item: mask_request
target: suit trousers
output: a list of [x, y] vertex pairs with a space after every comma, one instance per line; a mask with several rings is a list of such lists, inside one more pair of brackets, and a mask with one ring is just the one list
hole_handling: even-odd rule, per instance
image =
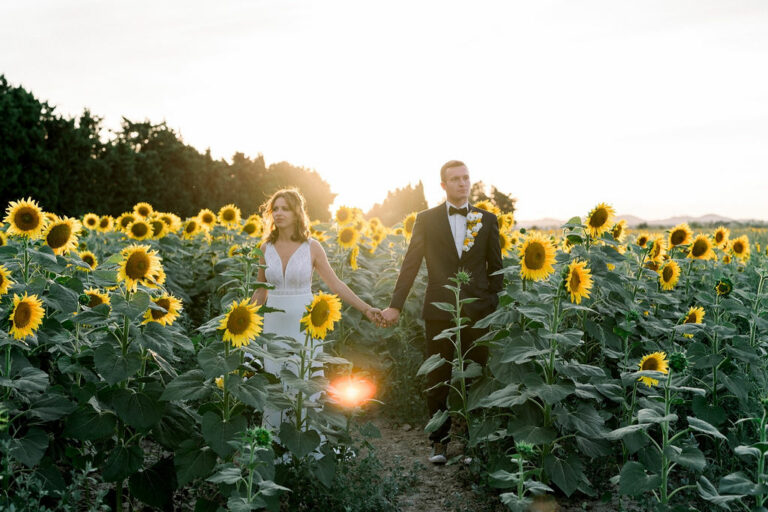
[[[427, 395], [427, 402], [430, 418], [438, 411], [447, 409], [447, 399], [450, 388], [442, 386], [432, 389], [429, 389], [441, 382], [450, 382], [452, 370], [451, 362], [455, 357], [455, 351], [454, 346], [450, 339], [445, 338], [436, 340], [433, 339], [445, 329], [456, 326], [453, 320], [425, 320], [426, 358], [434, 354], [439, 354], [449, 362], [430, 372], [426, 375]], [[471, 322], [461, 328], [461, 345], [462, 351], [465, 355], [465, 368], [469, 360], [474, 361], [484, 367], [488, 359], [488, 346], [476, 346], [474, 341], [488, 332], [488, 328], [476, 329]], [[450, 415], [440, 428], [429, 434], [429, 439], [433, 442], [447, 442], [451, 425]]]

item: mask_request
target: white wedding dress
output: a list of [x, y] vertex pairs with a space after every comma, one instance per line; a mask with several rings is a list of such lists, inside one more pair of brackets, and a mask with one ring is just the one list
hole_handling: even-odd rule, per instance
[[[264, 245], [265, 273], [266, 281], [275, 287], [269, 291], [266, 306], [284, 311], [267, 313], [264, 317], [263, 332], [292, 338], [301, 343], [305, 341], [305, 333], [301, 332], [300, 320], [306, 313], [306, 308], [312, 301], [313, 296], [311, 289], [313, 270], [309, 239], [299, 246], [289, 258], [283, 271], [283, 261], [273, 244], [268, 242]], [[286, 420], [286, 412], [268, 406], [264, 411], [263, 422], [265, 427], [277, 432], [282, 422]], [[264, 370], [279, 377], [283, 368], [290, 367], [296, 374], [296, 367], [292, 364], [280, 363], [264, 358]], [[322, 347], [316, 346], [313, 355], [313, 360], [322, 351]], [[313, 375], [322, 375], [322, 370], [313, 369]], [[286, 343], [276, 342], [277, 347], [287, 347]], [[318, 393], [309, 398], [316, 401]], [[314, 367], [322, 367], [318, 362]], [[298, 365], [298, 355], [295, 359]]]

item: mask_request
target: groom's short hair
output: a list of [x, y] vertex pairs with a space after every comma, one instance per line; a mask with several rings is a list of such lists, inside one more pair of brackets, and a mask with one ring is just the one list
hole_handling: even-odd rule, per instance
[[443, 165], [440, 170], [441, 182], [446, 182], [446, 175], [447, 169], [454, 167], [465, 166], [464, 162], [457, 160], [450, 160]]

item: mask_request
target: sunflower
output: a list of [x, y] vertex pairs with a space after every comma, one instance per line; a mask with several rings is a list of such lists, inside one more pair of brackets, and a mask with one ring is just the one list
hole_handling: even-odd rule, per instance
[[[703, 322], [703, 318], [705, 314], [705, 310], [701, 307], [691, 307], [683, 320], [683, 324], [700, 324]], [[684, 333], [683, 336], [687, 338], [693, 338], [693, 334], [689, 333]]]
[[114, 219], [108, 215], [103, 215], [99, 220], [97, 229], [101, 232], [105, 233], [109, 232], [113, 230], [114, 223]]
[[26, 291], [23, 297], [14, 294], [13, 305], [13, 310], [10, 317], [11, 325], [10, 333], [17, 339], [21, 339], [33, 333], [42, 323], [45, 312], [41, 300], [35, 295], [27, 296]]
[[635, 242], [639, 247], [644, 248], [645, 248], [648, 243], [650, 240], [650, 236], [649, 234], [644, 232], [637, 235]]
[[152, 238], [152, 228], [148, 221], [142, 218], [135, 221], [128, 225], [126, 232], [127, 236], [132, 239], [140, 241], [146, 240]]
[[334, 330], [334, 322], [341, 320], [341, 300], [335, 295], [327, 294], [323, 292], [318, 292], [306, 309], [307, 314], [301, 319], [301, 323], [305, 325], [307, 330], [312, 338], [324, 340], [328, 332]]
[[0, 247], [7, 245], [7, 236], [4, 231], [0, 231]]
[[615, 240], [620, 243], [626, 238], [627, 224], [626, 220], [622, 219], [613, 225], [611, 229], [611, 234], [614, 239]]
[[81, 230], [81, 226], [78, 220], [66, 217], [63, 217], [47, 226], [44, 235], [45, 244], [52, 248], [54, 253], [58, 255], [67, 254], [77, 248], [77, 238], [76, 234]]
[[0, 297], [7, 293], [9, 288], [14, 282], [11, 278], [11, 273], [4, 265], [0, 264]]
[[150, 250], [150, 246], [134, 244], [125, 248], [121, 252], [123, 259], [119, 262], [118, 275], [118, 281], [124, 281], [128, 290], [135, 291], [139, 282], [145, 286], [154, 284], [157, 275], [164, 274], [161, 263], [161, 259], [154, 250]]
[[52, 222], [56, 221], [60, 218], [55, 213], [49, 212], [44, 212], [43, 214], [45, 218], [46, 224]]
[[403, 236], [405, 235], [405, 231], [403, 227], [398, 227], [393, 230], [393, 234], [399, 236]]
[[691, 243], [693, 233], [687, 223], [681, 223], [670, 230], [668, 241], [670, 249], [680, 245], [686, 245]]
[[167, 225], [168, 231], [170, 233], [175, 233], [180, 229], [181, 225], [181, 219], [176, 215], [172, 213], [160, 213], [157, 217]]
[[750, 251], [749, 240], [746, 234], [739, 237], [730, 241], [730, 252], [736, 257], [743, 261], [750, 258]]
[[553, 265], [555, 261], [555, 256], [556, 250], [549, 239], [538, 233], [533, 232], [527, 235], [519, 251], [521, 266], [521, 278], [537, 281], [547, 278], [554, 270]]
[[499, 230], [507, 232], [513, 228], [514, 222], [514, 217], [513, 213], [506, 213], [498, 216], [497, 219]]
[[82, 261], [89, 265], [91, 270], [96, 268], [98, 264], [98, 260], [94, 253], [90, 251], [86, 250], [78, 253], [78, 255]]
[[412, 235], [415, 223], [417, 216], [417, 212], [413, 212], [404, 218], [403, 223], [403, 232], [408, 239]]
[[242, 231], [244, 233], [251, 237], [258, 238], [262, 233], [262, 229], [261, 222], [257, 222], [252, 220], [248, 220], [243, 226]]
[[357, 270], [359, 268], [358, 265], [357, 259], [359, 254], [359, 246], [355, 246], [349, 253], [348, 262], [350, 266], [353, 270]]
[[145, 218], [149, 216], [154, 210], [151, 204], [144, 202], [140, 202], [134, 205], [133, 212], [140, 217]]
[[659, 282], [662, 289], [666, 291], [672, 290], [676, 285], [679, 279], [681, 272], [679, 265], [673, 260], [669, 260], [659, 271]]
[[587, 232], [592, 238], [597, 238], [603, 233], [609, 230], [612, 224], [615, 213], [614, 208], [604, 203], [599, 203], [588, 215], [585, 223]]
[[116, 228], [126, 232], [133, 221], [134, 222], [137, 218], [135, 214], [129, 212], [125, 212], [119, 216], [115, 222]]
[[183, 231], [182, 235], [184, 239], [191, 239], [198, 235], [202, 230], [202, 222], [196, 218], [190, 218], [183, 224]]
[[156, 322], [162, 325], [172, 325], [174, 321], [178, 318], [182, 309], [182, 304], [179, 299], [169, 294], [164, 294], [156, 299], [152, 299], [153, 303], [166, 311], [157, 310], [159, 309], [148, 308], [144, 316], [143, 324], [151, 322]]
[[727, 247], [730, 235], [730, 230], [723, 226], [719, 226], [715, 231], [713, 237], [715, 246], [721, 249], [725, 249]]
[[164, 237], [168, 234], [169, 230], [168, 226], [163, 220], [155, 216], [149, 218], [148, 222], [151, 228], [151, 238], [156, 239], [160, 239]]
[[241, 248], [239, 244], [234, 244], [229, 247], [229, 248], [227, 253], [229, 258], [235, 257]]
[[97, 230], [99, 226], [100, 220], [101, 220], [99, 216], [93, 213], [86, 213], [83, 218], [83, 224], [87, 229], [92, 230]]
[[651, 243], [651, 247], [648, 254], [648, 258], [652, 261], [658, 262], [659, 263], [663, 260], [666, 253], [666, 242], [663, 236], [659, 235], [655, 235], [648, 243]]
[[499, 232], [501, 254], [503, 258], [504, 257], [508, 257], [511, 253], [514, 246], [512, 242], [510, 234], [503, 231]]
[[725, 254], [724, 256], [723, 254], [722, 263], [724, 264], [728, 264], [732, 262], [731, 257], [729, 254]]
[[587, 267], [587, 262], [575, 260], [570, 263], [568, 269], [568, 273], [565, 282], [565, 287], [570, 295], [570, 299], [572, 303], [580, 304], [582, 298], [589, 298], [593, 282], [590, 271]]
[[[655, 352], [644, 356], [639, 363], [639, 367], [641, 371], [657, 371], [667, 375], [668, 371], [668, 363], [665, 352]], [[643, 376], [638, 379], [639, 382], [643, 382], [649, 388], [659, 384], [658, 380], [650, 377]]]
[[378, 217], [373, 217], [368, 221], [369, 225], [370, 228], [375, 231], [376, 230], [383, 227], [383, 225], [381, 221]]
[[489, 200], [482, 200], [473, 204], [473, 207], [481, 209], [488, 212], [492, 213], [498, 217], [501, 216], [501, 210]]
[[733, 288], [732, 282], [728, 278], [723, 278], [716, 283], [715, 289], [718, 296], [727, 297], [731, 292]]
[[337, 241], [340, 247], [346, 249], [350, 249], [356, 246], [359, 240], [360, 234], [355, 228], [351, 226], [347, 226], [342, 228], [339, 232], [337, 237]]
[[213, 228], [216, 224], [217, 220], [216, 215], [212, 210], [206, 208], [202, 209], [198, 212], [197, 219], [201, 228], [209, 230]]
[[232, 346], [237, 347], [247, 345], [262, 332], [263, 318], [257, 314], [259, 307], [250, 303], [249, 299], [245, 299], [240, 302], [233, 301], [229, 309], [219, 325], [219, 329], [224, 329], [223, 341], [231, 341]]
[[102, 304], [110, 305], [110, 299], [109, 295], [105, 292], [101, 292], [98, 288], [91, 288], [84, 291], [84, 294], [88, 297], [89, 301], [86, 307], [93, 308]]
[[354, 221], [355, 220], [354, 209], [344, 206], [340, 206], [337, 210], [334, 217], [337, 224], [341, 225], [345, 225]]
[[40, 237], [44, 230], [46, 224], [46, 220], [43, 211], [36, 202], [30, 198], [26, 200], [12, 201], [8, 205], [4, 222], [10, 223], [6, 234], [24, 236], [34, 239]]
[[701, 234], [696, 236], [691, 245], [687, 257], [694, 259], [707, 260], [711, 258], [714, 254], [712, 250], [712, 244], [708, 236]]
[[230, 228], [239, 225], [241, 221], [241, 213], [240, 209], [233, 204], [229, 204], [224, 206], [219, 210], [218, 215], [218, 221], [222, 224]]

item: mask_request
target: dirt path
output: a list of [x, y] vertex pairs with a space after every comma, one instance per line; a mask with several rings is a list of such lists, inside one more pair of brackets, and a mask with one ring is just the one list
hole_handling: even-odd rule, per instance
[[[378, 456], [387, 469], [394, 470], [399, 467], [407, 471], [415, 467], [418, 475], [418, 480], [415, 487], [401, 497], [399, 504], [403, 512], [408, 512], [485, 511], [492, 512], [506, 510], [500, 503], [485, 503], [472, 491], [466, 467], [459, 463], [450, 465], [433, 465], [428, 460], [431, 450], [431, 444], [423, 430], [424, 425], [399, 424], [392, 420], [381, 416], [374, 416], [368, 419], [379, 428], [382, 438], [371, 440], [378, 451]], [[448, 445], [448, 459], [461, 454], [461, 448], [455, 441]]]
[[[498, 496], [474, 492], [472, 488], [472, 481], [467, 467], [460, 463], [449, 465], [434, 465], [427, 460], [432, 447], [421, 424], [399, 423], [392, 419], [374, 413], [364, 419], [372, 422], [381, 431], [381, 438], [371, 440], [377, 451], [377, 455], [387, 469], [391, 471], [408, 471], [415, 467], [418, 478], [413, 488], [404, 493], [398, 502], [402, 512], [499, 512], [508, 510], [501, 502]], [[607, 503], [575, 495], [569, 499], [562, 497], [558, 500], [550, 496], [542, 496], [541, 500], [531, 507], [531, 512], [574, 512], [586, 510], [597, 512], [608, 512], [618, 510], [639, 510], [635, 504], [625, 502], [620, 505], [615, 497]], [[461, 446], [456, 442], [451, 442], [448, 447], [448, 459], [461, 454]]]

